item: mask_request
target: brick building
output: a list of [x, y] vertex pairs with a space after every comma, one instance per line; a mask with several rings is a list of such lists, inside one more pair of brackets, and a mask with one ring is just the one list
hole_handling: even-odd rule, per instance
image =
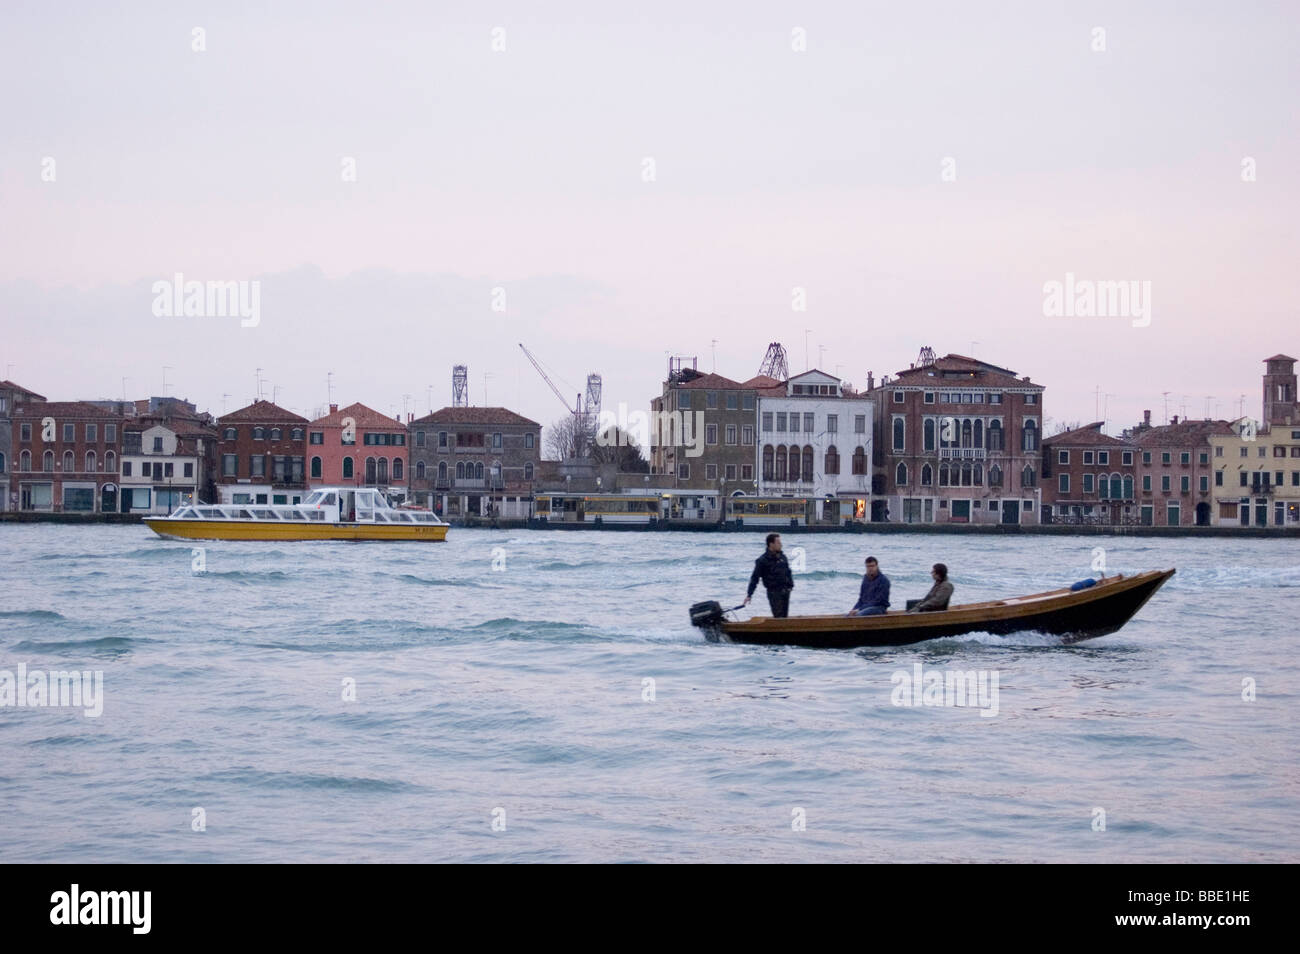
[[1136, 491], [1138, 485], [1137, 448], [1127, 441], [1102, 433], [1103, 422], [1096, 422], [1044, 439], [1042, 486], [1042, 523], [1135, 525], [1140, 522]]
[[411, 467], [410, 488], [416, 502], [429, 507], [446, 517], [465, 515], [495, 515], [505, 517], [529, 517], [532, 513], [532, 496], [540, 461], [541, 425], [503, 407], [445, 407], [408, 424]]
[[14, 406], [12, 414], [13, 441], [12, 452], [17, 462], [10, 482], [12, 495], [16, 484], [17, 510], [92, 513], [117, 511], [122, 416], [86, 402], [56, 402], [25, 400]]
[[1162, 526], [1209, 526], [1212, 522], [1214, 494], [1211, 437], [1233, 435], [1232, 427], [1226, 421], [1172, 419], [1170, 425], [1148, 426], [1150, 411], [1144, 422], [1125, 434], [1137, 451], [1137, 502], [1140, 524]]
[[305, 464], [307, 419], [264, 399], [223, 416], [218, 421], [218, 450], [220, 461], [217, 480], [217, 488], [221, 503], [289, 504], [301, 502], [306, 493], [306, 469]]
[[14, 474], [18, 463], [14, 454], [13, 429], [13, 413], [15, 408], [25, 402], [44, 402], [46, 398], [11, 381], [0, 381], [0, 511], [19, 509], [19, 490]]
[[407, 498], [409, 453], [407, 425], [359, 402], [340, 409], [337, 404], [331, 404], [327, 415], [310, 422], [308, 429], [308, 481], [311, 486], [336, 485], [375, 487], [396, 502]]
[[1044, 387], [1003, 367], [955, 353], [937, 358], [926, 348], [919, 362], [869, 391], [875, 403], [878, 424], [876, 438], [882, 471], [878, 492], [881, 497], [872, 518], [909, 523], [1038, 523], [1041, 497], [1043, 403]]

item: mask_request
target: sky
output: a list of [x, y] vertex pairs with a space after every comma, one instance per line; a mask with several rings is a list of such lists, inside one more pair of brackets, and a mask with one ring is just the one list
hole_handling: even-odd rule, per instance
[[[1286, 2], [968, 3], [774, 2], [68, 3], [5, 1], [0, 22], [0, 373], [55, 400], [180, 395], [217, 415], [263, 396], [309, 417], [330, 401], [419, 414], [450, 404], [452, 365], [468, 364], [471, 403], [507, 406], [546, 425], [566, 412], [516, 345], [527, 344], [569, 395], [600, 372], [606, 408], [647, 409], [672, 355], [697, 356], [699, 367], [742, 380], [756, 374], [769, 341], [783, 341], [794, 373], [815, 365], [856, 385], [908, 367], [922, 346], [980, 357], [1046, 384], [1045, 415], [1058, 423], [1107, 419], [1110, 433], [1154, 414], [1258, 414], [1264, 357], [1300, 353], [1295, 287], [1300, 199], [1300, 5]], [[1047, 315], [1044, 287], [1069, 275], [1082, 282], [1133, 282], [1149, 290], [1149, 318]], [[155, 282], [258, 282], [258, 319], [157, 315]]]

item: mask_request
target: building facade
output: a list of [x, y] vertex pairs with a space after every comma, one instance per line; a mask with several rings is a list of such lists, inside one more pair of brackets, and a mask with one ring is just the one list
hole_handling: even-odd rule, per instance
[[360, 403], [355, 403], [341, 409], [332, 403], [327, 415], [310, 422], [308, 429], [307, 464], [309, 486], [334, 485], [375, 487], [384, 493], [395, 504], [407, 498], [409, 483], [408, 427], [398, 419], [387, 416]]
[[867, 396], [849, 392], [838, 378], [818, 370], [810, 370], [758, 391], [757, 406], [758, 440], [757, 453], [758, 495], [814, 498], [816, 519], [843, 518], [867, 521], [870, 514], [874, 424], [874, 401]]
[[1141, 523], [1136, 492], [1138, 484], [1137, 448], [1127, 441], [1102, 433], [1103, 421], [1094, 423], [1044, 439], [1042, 485], [1042, 523], [1134, 525]]
[[263, 399], [218, 419], [218, 452], [220, 463], [216, 487], [222, 504], [298, 504], [306, 494], [306, 465], [305, 460], [307, 419]]
[[122, 416], [85, 402], [56, 402], [24, 400], [14, 407], [12, 416], [13, 438], [12, 452], [18, 462], [9, 484], [16, 484], [17, 510], [74, 513], [117, 512]]
[[869, 391], [876, 404], [878, 426], [876, 438], [882, 469], [875, 519], [912, 523], [1036, 524], [1040, 519], [1044, 387], [1005, 368], [961, 355], [950, 354], [940, 358], [928, 357]]
[[163, 419], [146, 416], [124, 423], [121, 469], [121, 513], [169, 514], [181, 505], [197, 501], [210, 502], [214, 500], [214, 467], [217, 442], [216, 428], [199, 419]]
[[532, 516], [532, 496], [541, 458], [541, 425], [503, 407], [445, 407], [408, 424], [412, 468], [410, 487], [416, 502], [447, 517], [471, 515], [525, 518]]
[[44, 397], [11, 381], [0, 381], [0, 511], [19, 509], [19, 491], [14, 475], [17, 466], [14, 454], [13, 431], [13, 417], [14, 409], [25, 402], [44, 402]]
[[698, 491], [715, 508], [722, 497], [758, 494], [757, 403], [759, 389], [781, 386], [781, 382], [769, 377], [756, 377], [741, 383], [714, 373], [702, 374], [694, 367], [683, 367], [678, 359], [673, 360], [659, 396], [651, 401], [651, 473], [659, 483], [676, 491]]
[[1144, 525], [1167, 526], [1211, 526], [1214, 499], [1211, 437], [1232, 435], [1228, 422], [1207, 420], [1187, 421], [1175, 416], [1168, 425], [1154, 426], [1140, 425], [1125, 434], [1137, 450], [1139, 522]]

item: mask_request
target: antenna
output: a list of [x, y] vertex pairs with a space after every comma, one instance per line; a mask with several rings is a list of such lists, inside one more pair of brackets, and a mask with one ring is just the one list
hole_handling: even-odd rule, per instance
[[805, 329], [805, 371], [809, 370], [809, 337], [811, 333], [811, 329]]
[[256, 400], [260, 401], [262, 398], [262, 392], [261, 373], [263, 369], [259, 367], [255, 369], [256, 381]]
[[716, 372], [716, 346], [719, 340], [715, 338], [716, 339], [711, 339], [712, 365], [711, 371]]
[[333, 403], [332, 398], [332, 380], [333, 372], [327, 372], [327, 407]]
[[1171, 392], [1165, 391], [1162, 394], [1164, 398], [1164, 422], [1167, 426], [1169, 422], [1168, 411], [1168, 399]]

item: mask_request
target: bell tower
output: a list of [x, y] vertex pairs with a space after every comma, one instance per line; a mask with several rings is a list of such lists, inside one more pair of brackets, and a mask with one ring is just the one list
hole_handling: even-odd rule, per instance
[[1279, 425], [1283, 426], [1300, 424], [1300, 409], [1297, 405], [1297, 376], [1295, 370], [1296, 359], [1282, 354], [1265, 359], [1266, 369], [1263, 379], [1263, 420], [1269, 427]]

